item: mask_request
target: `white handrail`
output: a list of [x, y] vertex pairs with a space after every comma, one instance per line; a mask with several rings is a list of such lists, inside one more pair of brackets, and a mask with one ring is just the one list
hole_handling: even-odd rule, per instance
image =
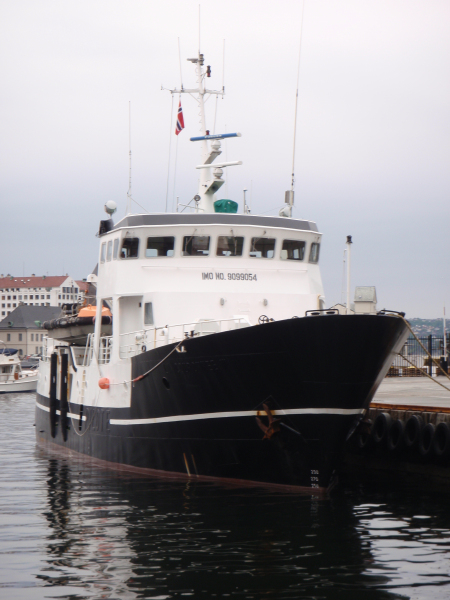
[[[178, 342], [187, 337], [198, 337], [212, 334], [231, 329], [230, 328], [224, 329], [223, 325], [227, 323], [231, 323], [242, 326], [252, 326], [246, 317], [241, 316], [239, 317], [215, 320], [213, 319], [207, 319], [171, 325], [156, 327], [123, 333], [118, 335], [121, 339], [125, 336], [142, 336], [126, 344], [120, 344], [119, 349], [120, 358], [130, 357], [149, 349], [148, 346], [154, 348]], [[157, 336], [157, 331], [162, 335], [159, 339]], [[149, 334], [153, 333], [152, 340]]]
[[240, 323], [242, 322], [246, 323], [250, 326], [252, 325], [246, 317], [234, 317], [236, 318], [220, 319], [205, 319], [189, 322], [168, 325], [156, 327], [145, 328], [134, 331], [127, 332], [119, 334], [119, 337], [123, 336], [136, 334], [147, 333], [151, 331], [156, 331], [168, 328], [183, 327], [194, 325], [198, 325], [208, 323], [215, 323], [236, 322]]

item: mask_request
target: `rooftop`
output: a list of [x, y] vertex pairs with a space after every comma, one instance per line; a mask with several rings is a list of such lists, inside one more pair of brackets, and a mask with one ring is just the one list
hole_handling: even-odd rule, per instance
[[45, 321], [60, 317], [62, 313], [60, 307], [34, 306], [23, 305], [16, 308], [0, 322], [0, 330], [22, 329], [37, 328], [36, 320], [41, 323]]
[[122, 218], [117, 224], [113, 225], [113, 231], [123, 228], [129, 228], [141, 226], [184, 225], [235, 225], [243, 225], [263, 227], [275, 227], [284, 229], [288, 229], [318, 232], [316, 223], [310, 221], [269, 216], [234, 214], [204, 213], [178, 213], [174, 214], [163, 213], [155, 214], [128, 215]]
[[64, 276], [41, 276], [19, 277], [8, 276], [6, 277], [0, 277], [0, 289], [17, 288], [36, 288], [59, 287], [69, 278], [68, 274]]

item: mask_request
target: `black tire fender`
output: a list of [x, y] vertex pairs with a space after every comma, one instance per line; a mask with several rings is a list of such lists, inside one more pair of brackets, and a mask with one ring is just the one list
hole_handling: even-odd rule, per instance
[[420, 433], [423, 427], [423, 421], [421, 417], [417, 415], [413, 415], [408, 418], [405, 425], [404, 438], [405, 446], [409, 448], [415, 448], [419, 443], [420, 437]]
[[450, 429], [449, 425], [445, 422], [441, 422], [436, 426], [433, 443], [434, 449], [435, 454], [440, 457], [447, 457], [450, 453]]
[[432, 423], [428, 423], [422, 428], [419, 443], [419, 451], [422, 456], [429, 456], [433, 453], [434, 445], [435, 427]]
[[372, 437], [376, 444], [380, 444], [382, 442], [387, 439], [392, 423], [392, 418], [390, 414], [386, 412], [380, 412], [377, 416], [373, 424], [372, 431]]
[[400, 449], [404, 444], [404, 440], [405, 422], [400, 419], [394, 420], [388, 433], [387, 440], [387, 446], [390, 451], [396, 451]]
[[371, 431], [366, 429], [357, 433], [356, 439], [356, 443], [359, 449], [364, 450], [370, 447], [372, 440]]

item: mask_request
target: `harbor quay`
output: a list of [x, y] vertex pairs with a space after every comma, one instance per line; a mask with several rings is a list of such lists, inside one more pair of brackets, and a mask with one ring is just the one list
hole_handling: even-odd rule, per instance
[[[371, 410], [398, 410], [400, 406], [405, 406], [409, 410], [422, 410], [426, 412], [450, 413], [450, 380], [443, 376], [431, 379], [424, 377], [386, 377], [381, 384], [371, 404]], [[440, 385], [441, 383], [445, 388]]]
[[426, 485], [450, 491], [450, 380], [442, 376], [433, 378], [421, 377], [386, 377], [381, 384], [373, 400], [365, 417], [347, 443], [341, 471], [344, 477], [352, 477], [362, 470], [375, 479], [383, 480], [395, 478], [413, 481], [421, 481]]

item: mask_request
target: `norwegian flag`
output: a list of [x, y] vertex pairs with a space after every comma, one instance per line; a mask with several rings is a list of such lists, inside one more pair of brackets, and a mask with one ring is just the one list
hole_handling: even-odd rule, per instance
[[175, 131], [176, 135], [178, 135], [182, 130], [185, 127], [183, 113], [181, 104], [181, 100], [180, 98], [177, 116], [176, 130]]

